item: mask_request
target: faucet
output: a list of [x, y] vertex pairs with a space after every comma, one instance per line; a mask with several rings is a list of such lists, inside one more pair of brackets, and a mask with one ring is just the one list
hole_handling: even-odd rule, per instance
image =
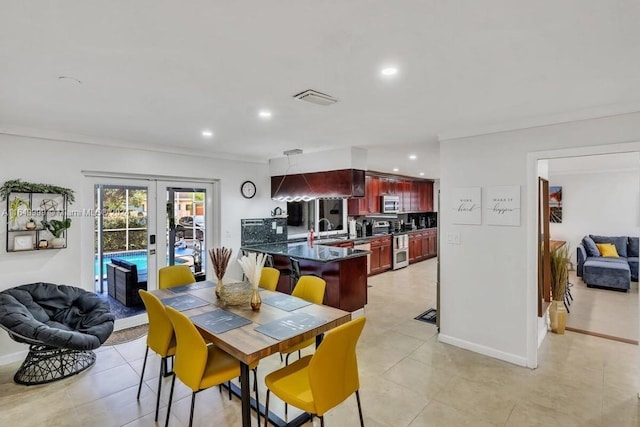
[[322, 221], [326, 221], [327, 223], [327, 231], [331, 231], [333, 226], [331, 222], [328, 219], [324, 218], [320, 218], [319, 221], [319, 226]]

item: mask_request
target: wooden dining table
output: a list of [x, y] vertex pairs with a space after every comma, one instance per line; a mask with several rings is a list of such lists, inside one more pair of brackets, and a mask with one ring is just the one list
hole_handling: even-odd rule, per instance
[[[224, 306], [215, 294], [215, 282], [198, 282], [177, 288], [161, 289], [150, 291], [167, 305], [167, 299], [182, 295], [195, 297], [207, 303], [194, 308], [180, 310], [190, 318], [201, 314], [218, 310], [224, 310], [242, 317], [250, 321], [247, 325], [235, 328], [222, 333], [214, 333], [194, 323], [205, 340], [214, 344], [240, 361], [240, 392], [243, 427], [251, 426], [251, 403], [249, 377], [249, 365], [275, 353], [283, 352], [294, 345], [315, 337], [318, 345], [323, 333], [349, 321], [352, 313], [324, 305], [310, 304], [292, 311], [288, 311], [263, 303], [267, 298], [286, 294], [260, 289], [260, 295], [263, 302], [258, 311], [253, 311], [249, 303], [238, 306]], [[319, 324], [299, 332], [294, 332], [284, 339], [276, 339], [256, 330], [256, 327], [269, 326], [289, 318], [294, 315], [312, 316]], [[277, 425], [302, 425], [294, 421], [290, 424], [286, 424], [273, 414], [263, 414]], [[287, 295], [286, 298], [293, 298]]]

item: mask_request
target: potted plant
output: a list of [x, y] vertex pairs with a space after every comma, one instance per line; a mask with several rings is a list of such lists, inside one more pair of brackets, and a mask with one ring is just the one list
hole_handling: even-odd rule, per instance
[[49, 231], [54, 237], [51, 241], [51, 246], [54, 248], [64, 248], [66, 243], [64, 238], [62, 237], [63, 233], [66, 229], [70, 228], [71, 223], [71, 219], [69, 218], [62, 221], [54, 219], [49, 221], [45, 220], [42, 221], [43, 228]]
[[38, 227], [33, 219], [33, 218], [29, 218], [29, 219], [24, 227], [28, 230], [34, 230]]
[[551, 284], [552, 300], [549, 310], [552, 331], [563, 335], [566, 325], [566, 319], [567, 313], [564, 304], [564, 300], [568, 278], [568, 273], [570, 261], [569, 256], [569, 248], [567, 244], [551, 248], [550, 253]]

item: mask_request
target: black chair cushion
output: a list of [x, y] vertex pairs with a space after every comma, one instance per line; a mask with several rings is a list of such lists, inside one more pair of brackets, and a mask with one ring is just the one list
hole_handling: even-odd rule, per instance
[[[31, 340], [50, 346], [68, 348], [78, 350], [91, 350], [99, 347], [112, 333], [114, 325], [114, 317], [111, 313], [108, 302], [100, 299], [96, 294], [77, 287], [40, 282], [16, 287], [0, 292], [0, 324], [9, 331]], [[12, 336], [19, 340], [20, 337]]]

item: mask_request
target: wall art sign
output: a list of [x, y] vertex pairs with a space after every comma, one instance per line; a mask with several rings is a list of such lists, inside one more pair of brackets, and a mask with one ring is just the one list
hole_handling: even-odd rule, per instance
[[488, 225], [516, 226], [520, 226], [520, 215], [521, 211], [520, 204], [520, 186], [494, 186], [486, 188], [486, 221]]
[[550, 223], [562, 223], [562, 186], [549, 186], [549, 197], [550, 219]]
[[482, 205], [481, 196], [481, 187], [459, 187], [452, 190], [451, 209], [451, 213], [452, 223], [457, 224], [464, 224], [477, 225], [481, 224]]

